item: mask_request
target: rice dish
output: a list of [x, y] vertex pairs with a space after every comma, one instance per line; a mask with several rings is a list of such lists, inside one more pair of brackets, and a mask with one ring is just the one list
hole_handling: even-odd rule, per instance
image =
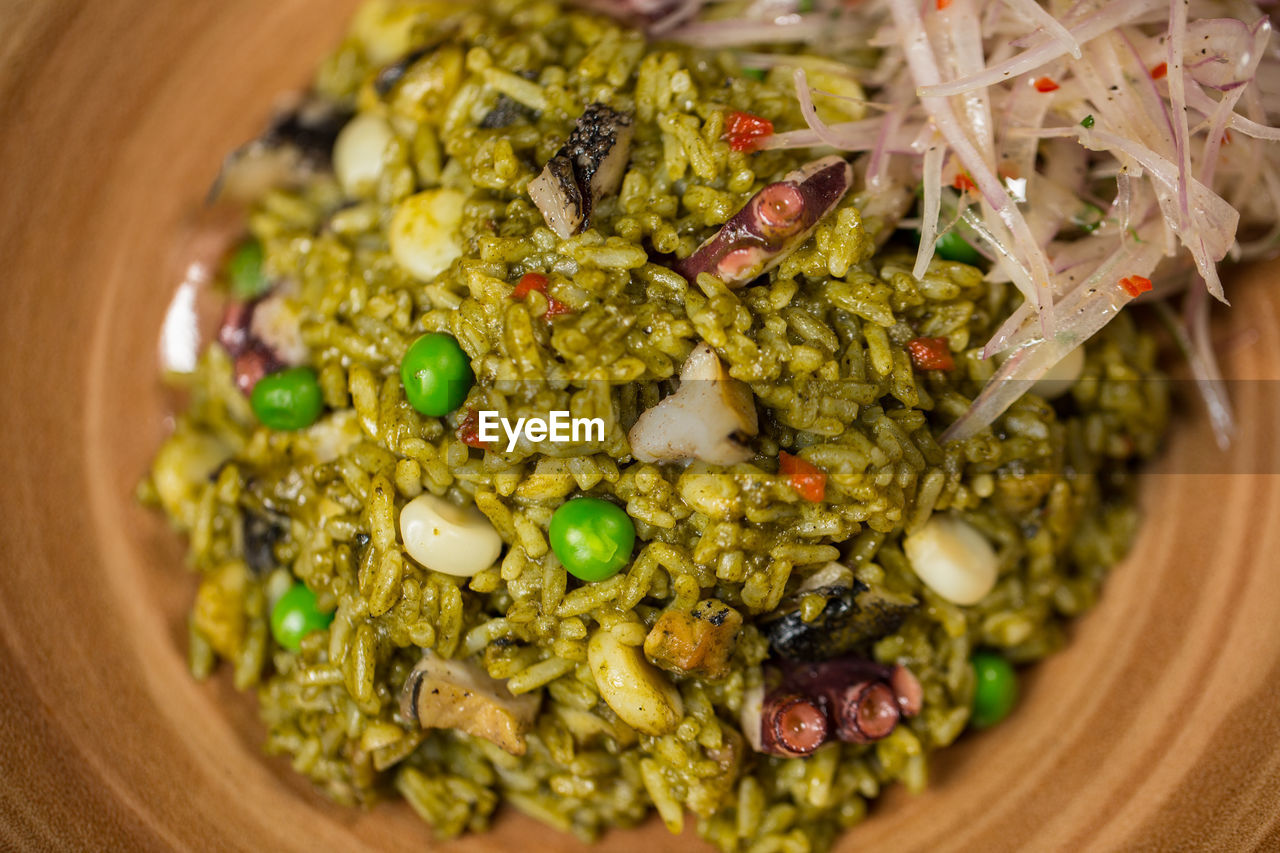
[[[266, 746], [343, 805], [402, 798], [442, 837], [484, 830], [501, 803], [586, 840], [657, 814], [676, 833], [688, 822], [721, 850], [825, 849], [892, 783], [923, 790], [930, 756], [974, 725], [975, 694], [1062, 646], [1069, 620], [1089, 609], [1136, 531], [1133, 472], [1159, 448], [1169, 412], [1154, 339], [1124, 312], [1086, 343], [1065, 376], [1027, 383], [991, 425], [942, 441], [999, 369], [981, 350], [1025, 297], [972, 262], [933, 257], [919, 276], [907, 220], [917, 202], [910, 178], [888, 196], [867, 189], [865, 157], [753, 145], [754, 127], [807, 127], [787, 71], [747, 74], [729, 52], [660, 40], [605, 16], [545, 0], [366, 5], [342, 45], [321, 67], [306, 104], [233, 159], [217, 192], [246, 199], [248, 240], [220, 276], [231, 292], [219, 337], [181, 384], [189, 397], [142, 490], [189, 540], [189, 566], [200, 578], [190, 617], [190, 667], [202, 679], [225, 663], [239, 689], [257, 691]], [[848, 92], [814, 101], [827, 123], [864, 120], [868, 106]]]

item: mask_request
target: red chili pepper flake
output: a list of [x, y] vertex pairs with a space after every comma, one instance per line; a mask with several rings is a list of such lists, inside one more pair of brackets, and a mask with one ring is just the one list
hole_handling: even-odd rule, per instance
[[1232, 143], [1232, 138], [1229, 130], [1224, 130], [1223, 139], [1223, 145], [1228, 145]]
[[976, 186], [968, 174], [963, 171], [959, 171], [956, 175], [953, 181], [953, 188], [963, 192], [976, 190]]
[[734, 151], [745, 152], [753, 150], [761, 140], [770, 136], [774, 133], [774, 127], [771, 121], [752, 114], [739, 111], [732, 111], [726, 117], [726, 129], [723, 137], [729, 141], [730, 146]]
[[823, 501], [825, 497], [827, 478], [827, 473], [800, 457], [781, 451], [779, 455], [779, 473], [789, 478], [789, 485], [806, 500], [815, 503]]
[[479, 415], [475, 409], [469, 409], [459, 424], [456, 434], [460, 441], [471, 447], [479, 449], [487, 449], [487, 443], [479, 439]]
[[1061, 87], [1053, 80], [1047, 77], [1041, 77], [1034, 81], [1034, 86], [1037, 91], [1043, 93], [1053, 92]]
[[920, 337], [912, 340], [906, 345], [915, 368], [922, 370], [951, 370], [955, 368], [954, 358], [950, 350], [948, 338], [944, 337]]
[[1151, 69], [1151, 77], [1154, 79], [1159, 79], [1163, 78], [1167, 75], [1168, 69], [1167, 62], [1162, 62]]
[[532, 292], [542, 293], [548, 299], [548, 308], [542, 317], [548, 321], [558, 316], [573, 313], [571, 308], [548, 294], [548, 286], [549, 282], [546, 276], [540, 273], [529, 273], [524, 275], [511, 294], [511, 298], [518, 301], [523, 300]]
[[1131, 297], [1137, 297], [1143, 293], [1152, 290], [1152, 282], [1147, 278], [1135, 275], [1120, 279], [1119, 283]]
[[936, 9], [940, 11], [944, 10], [950, 6], [951, 0], [936, 0]]

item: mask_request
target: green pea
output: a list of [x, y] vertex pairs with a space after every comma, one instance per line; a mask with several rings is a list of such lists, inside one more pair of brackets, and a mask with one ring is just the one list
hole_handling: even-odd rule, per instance
[[318, 610], [315, 594], [302, 583], [295, 583], [277, 602], [271, 611], [270, 624], [272, 635], [279, 645], [292, 651], [298, 651], [302, 640], [313, 631], [326, 629], [334, 619], [333, 613], [324, 613]]
[[440, 417], [460, 408], [475, 380], [467, 355], [454, 338], [444, 333], [429, 333], [418, 338], [408, 349], [401, 363], [401, 376], [406, 397], [415, 410], [427, 416]]
[[970, 722], [973, 727], [980, 729], [988, 728], [1002, 721], [1011, 711], [1018, 700], [1019, 688], [1017, 675], [1012, 666], [1005, 658], [995, 653], [978, 651], [972, 655], [971, 662], [975, 677], [975, 687]]
[[319, 418], [324, 406], [322, 393], [315, 370], [305, 367], [298, 367], [271, 374], [259, 380], [253, 389], [250, 398], [251, 407], [259, 422], [271, 429], [279, 431], [290, 431], [302, 429], [311, 425]]
[[238, 246], [227, 263], [227, 273], [230, 280], [230, 290], [236, 298], [244, 300], [256, 298], [268, 289], [268, 283], [263, 268], [263, 248], [256, 239], [250, 238]]
[[549, 528], [549, 537], [552, 550], [568, 572], [581, 580], [592, 582], [603, 581], [614, 575], [630, 561], [635, 538], [634, 523], [622, 508], [606, 500], [588, 497], [580, 497], [571, 500], [559, 507], [552, 516]]
[[978, 265], [983, 259], [981, 254], [953, 230], [949, 230], [940, 236], [936, 244], [936, 251], [939, 256], [946, 260], [973, 265]]

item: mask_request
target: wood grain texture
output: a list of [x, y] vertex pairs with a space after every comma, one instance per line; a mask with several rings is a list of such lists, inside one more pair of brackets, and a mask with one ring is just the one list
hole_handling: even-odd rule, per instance
[[[5, 301], [0, 324], [0, 530], [0, 847], [81, 849], [420, 850], [431, 845], [429, 831], [402, 805], [355, 811], [328, 804], [280, 760], [264, 760], [252, 698], [236, 694], [224, 678], [196, 685], [184, 671], [184, 614], [195, 584], [182, 568], [182, 546], [159, 519], [134, 505], [131, 491], [164, 432], [164, 396], [155, 379], [155, 336], [170, 290], [177, 280], [192, 215], [223, 153], [262, 124], [277, 93], [300, 84], [343, 26], [349, 0], [96, 0], [0, 0], [0, 276]], [[1204, 420], [1192, 405], [1158, 469], [1144, 478], [1145, 524], [1137, 550], [1109, 582], [1101, 605], [1075, 628], [1070, 648], [1029, 673], [1023, 707], [1005, 724], [940, 755], [928, 793], [913, 798], [895, 789], [841, 845], [844, 850], [1280, 850], [1280, 489], [1280, 383], [1257, 381], [1233, 388], [1245, 430], [1228, 456], [1216, 455]], [[1230, 376], [1261, 380], [1280, 379], [1280, 303], [1272, 269], [1254, 269], [1231, 280], [1236, 305], [1219, 330]], [[446, 846], [459, 850], [586, 850], [572, 840], [505, 813], [494, 834]], [[653, 825], [608, 836], [604, 847], [622, 852], [696, 846]]]

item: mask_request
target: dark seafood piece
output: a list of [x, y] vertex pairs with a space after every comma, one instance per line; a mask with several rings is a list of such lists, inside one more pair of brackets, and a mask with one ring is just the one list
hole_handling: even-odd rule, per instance
[[775, 693], [766, 697], [762, 710], [761, 721], [761, 747], [764, 752], [789, 757], [799, 757], [809, 755], [819, 748], [829, 738], [829, 717], [816, 700], [797, 693]]
[[891, 688], [883, 682], [874, 681], [858, 683], [830, 693], [830, 710], [838, 739], [850, 743], [870, 743], [885, 737], [893, 731], [900, 719], [900, 711], [897, 698]]
[[217, 337], [218, 341], [233, 359], [238, 357], [248, 349], [251, 343], [249, 330], [255, 302], [234, 301], [227, 304], [224, 310]]
[[405, 76], [411, 67], [434, 50], [438, 44], [432, 44], [412, 51], [393, 63], [382, 68], [374, 78], [372, 86], [379, 97], [384, 97], [393, 90]]
[[258, 382], [269, 374], [279, 371], [288, 365], [273, 355], [271, 350], [259, 341], [254, 340], [247, 349], [234, 359], [234, 372], [236, 387], [246, 396], [250, 395]]
[[330, 168], [332, 150], [337, 137], [352, 115], [349, 109], [309, 94], [296, 107], [278, 115], [260, 137], [242, 146], [227, 157], [209, 195], [210, 203], [224, 198], [237, 202], [247, 202], [276, 187], [296, 185], [312, 175]]
[[522, 120], [533, 120], [538, 116], [537, 112], [511, 98], [505, 94], [499, 94], [494, 106], [484, 117], [478, 125], [480, 129], [503, 129], [511, 126]]
[[245, 561], [256, 574], [262, 575], [274, 569], [277, 564], [273, 548], [284, 536], [285, 530], [278, 522], [271, 518], [246, 509], [243, 515], [243, 548]]
[[546, 165], [540, 175], [529, 184], [530, 197], [543, 215], [545, 223], [563, 239], [586, 229], [588, 202], [579, 184], [569, 157], [557, 153]]
[[785, 689], [806, 694], [828, 694], [833, 690], [840, 690], [856, 683], [878, 681], [888, 683], [893, 673], [892, 667], [858, 657], [846, 657], [840, 659], [809, 663], [794, 663], [787, 661], [777, 661], [783, 675], [782, 684]]
[[[880, 588], [874, 589], [854, 577], [852, 585], [828, 586], [799, 592], [782, 602], [780, 608], [791, 612], [765, 626], [773, 650], [779, 655], [795, 660], [823, 660], [846, 655], [869, 642], [896, 631], [906, 616], [920, 605], [913, 597], [896, 594]], [[824, 595], [828, 601], [813, 621], [805, 622], [799, 610], [800, 601], [807, 595]]]
[[[758, 686], [744, 692], [740, 713], [742, 729], [755, 751], [790, 757], [809, 755], [831, 736], [848, 743], [867, 744], [887, 737], [902, 719], [918, 715], [924, 702], [920, 681], [904, 665], [888, 666], [861, 658], [849, 657], [838, 660], [797, 665], [784, 660], [766, 668], [766, 682], [775, 685], [770, 691]], [[758, 737], [754, 726], [760, 720]]]
[[702, 272], [716, 276], [732, 289], [741, 286], [778, 265], [810, 236], [821, 220], [837, 206], [850, 189], [853, 179], [853, 168], [839, 156], [830, 156], [809, 164], [785, 176], [784, 180], [767, 185], [758, 193], [713, 236], [705, 242], [688, 258], [676, 265], [675, 270], [691, 282]]
[[218, 341], [233, 359], [235, 381], [238, 389], [247, 396], [260, 379], [269, 374], [304, 362], [307, 354], [296, 325], [297, 318], [281, 308], [283, 301], [281, 295], [269, 294], [258, 299], [245, 302], [237, 301], [227, 304], [218, 334]]
[[523, 755], [527, 748], [525, 734], [532, 728], [540, 703], [540, 692], [514, 696], [504, 682], [493, 678], [477, 664], [466, 661], [445, 659], [427, 651], [406, 679], [401, 692], [401, 713], [405, 720], [416, 722], [423, 728], [452, 728], [492, 742], [513, 755]]
[[541, 212], [548, 226], [563, 239], [588, 228], [593, 208], [605, 197], [617, 192], [626, 170], [634, 128], [632, 118], [599, 102], [588, 106], [560, 150], [529, 185], [529, 195]]

